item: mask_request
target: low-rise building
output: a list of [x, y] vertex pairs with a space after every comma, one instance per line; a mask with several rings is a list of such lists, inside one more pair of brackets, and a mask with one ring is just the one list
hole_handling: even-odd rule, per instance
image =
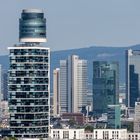
[[84, 119], [84, 114], [80, 113], [63, 113], [62, 115], [62, 119], [65, 120], [72, 120], [76, 122], [76, 124], [82, 125], [83, 123], [84, 125], [85, 117]]
[[112, 139], [119, 140], [127, 140], [127, 129], [94, 129], [93, 134], [94, 132], [93, 137], [93, 139], [100, 140], [114, 140]]
[[127, 134], [128, 136], [128, 140], [140, 140], [140, 133], [129, 133]]
[[51, 129], [51, 134], [50, 135], [51, 139], [78, 139], [76, 140], [80, 139], [78, 140], [83, 139], [84, 139], [85, 135], [84, 134], [84, 129], [72, 129], [66, 128], [64, 129]]
[[94, 139], [94, 133], [85, 133], [85, 138], [86, 140], [89, 139]]
[[64, 129], [51, 129], [51, 133], [50, 135], [51, 139], [78, 139], [76, 140], [81, 139], [87, 139], [104, 140], [114, 140], [112, 139], [119, 140], [127, 140], [128, 138], [127, 129], [93, 129], [95, 130], [91, 133], [87, 133], [83, 130], [85, 129], [74, 129], [66, 128]]

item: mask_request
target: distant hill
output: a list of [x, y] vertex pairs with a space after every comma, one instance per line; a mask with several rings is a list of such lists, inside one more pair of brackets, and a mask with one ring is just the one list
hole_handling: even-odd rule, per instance
[[[138, 50], [140, 49], [140, 45], [134, 45], [136, 46], [124, 47], [103, 47], [93, 46], [85, 48], [75, 49], [67, 50], [63, 50], [51, 52], [51, 82], [52, 80], [52, 70], [55, 68], [59, 67], [59, 61], [63, 59], [66, 59], [69, 55], [76, 54], [74, 55], [79, 55], [81, 59], [85, 59], [88, 60], [88, 81], [91, 82], [92, 82], [92, 73], [93, 67], [92, 62], [96, 60], [102, 60], [113, 61], [117, 61], [119, 62], [120, 70], [120, 82], [123, 83], [125, 82], [125, 50], [129, 49], [131, 49], [129, 48]], [[0, 65], [1, 63], [3, 67], [6, 71], [8, 68], [8, 56], [6, 55], [4, 56], [0, 56]]]

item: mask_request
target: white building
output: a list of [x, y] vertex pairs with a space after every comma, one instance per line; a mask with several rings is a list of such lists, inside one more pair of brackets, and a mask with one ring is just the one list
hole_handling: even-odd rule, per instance
[[135, 111], [134, 120], [140, 120], [140, 102], [135, 102]]
[[127, 135], [128, 139], [126, 140], [140, 140], [140, 133], [128, 133]]
[[82, 108], [83, 105], [84, 107], [87, 103], [86, 97], [87, 89], [87, 61], [85, 60], [80, 60], [78, 56], [76, 55], [71, 55], [73, 56], [69, 56], [67, 60], [60, 60], [60, 99], [61, 115], [62, 113], [71, 112], [76, 113], [80, 111]]
[[89, 139], [102, 140], [127, 140], [127, 129], [94, 129], [93, 133], [85, 133], [85, 139]]
[[71, 129], [65, 128], [67, 129], [51, 129], [51, 134], [50, 135], [51, 139], [56, 139], [54, 140], [63, 139], [78, 139], [76, 140], [80, 139], [78, 140], [84, 139], [84, 129]]
[[94, 133], [85, 133], [85, 138], [83, 139], [94, 139]]
[[60, 114], [60, 107], [59, 100], [60, 102], [60, 97], [59, 92], [60, 94], [59, 90], [60, 86], [59, 85], [59, 80], [60, 70], [61, 69], [57, 68], [53, 71], [53, 115], [56, 116]]
[[87, 139], [104, 140], [127, 140], [128, 136], [127, 131], [127, 129], [93, 129], [95, 130], [91, 133], [88, 133], [84, 132], [84, 129], [72, 129], [67, 128], [63, 129], [51, 129], [51, 131], [50, 138], [53, 139], [57, 140], [58, 139], [84, 139], [82, 140]]
[[3, 114], [1, 114], [3, 119], [6, 118], [8, 119], [10, 117], [9, 114], [9, 110], [8, 101], [2, 101], [1, 103], [2, 113]]
[[140, 131], [140, 102], [135, 102], [135, 109], [134, 122], [134, 132], [135, 132], [139, 133]]

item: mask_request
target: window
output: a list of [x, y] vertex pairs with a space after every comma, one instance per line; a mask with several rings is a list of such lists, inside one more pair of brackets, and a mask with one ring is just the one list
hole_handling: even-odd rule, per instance
[[63, 131], [63, 138], [69, 138], [69, 131]]

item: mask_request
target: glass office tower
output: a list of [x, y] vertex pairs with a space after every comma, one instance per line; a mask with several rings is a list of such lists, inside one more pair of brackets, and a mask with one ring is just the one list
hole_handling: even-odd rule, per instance
[[[20, 138], [48, 138], [49, 132], [49, 123], [50, 117], [49, 119], [50, 114], [49, 110], [50, 106], [50, 68], [50, 48], [42, 47], [39, 43], [39, 39], [41, 39], [42, 35], [37, 37], [40, 33], [38, 31], [35, 27], [37, 24], [36, 19], [42, 21], [44, 19], [44, 15], [42, 11], [34, 9], [28, 9], [23, 11], [22, 16], [23, 20], [25, 18], [32, 18], [31, 21], [30, 27], [28, 27], [28, 23], [25, 27], [25, 31], [20, 31], [20, 38], [22, 43], [13, 47], [8, 48], [10, 53], [9, 56], [10, 63], [9, 72], [9, 101], [10, 119], [10, 123], [11, 135]], [[32, 32], [37, 32], [37, 35]], [[34, 34], [36, 36], [36, 40], [34, 37]], [[41, 15], [38, 18], [38, 14]], [[24, 38], [27, 40], [21, 40]], [[26, 34], [26, 38], [25, 36], [24, 32]], [[44, 35], [42, 39], [44, 39]], [[44, 30], [45, 33], [45, 27]]]
[[140, 50], [132, 50], [130, 49], [126, 51], [126, 103], [127, 107], [135, 107], [135, 102], [139, 100], [140, 96], [140, 77], [139, 79], [140, 75]]
[[119, 94], [119, 67], [118, 62], [114, 62], [100, 61], [94, 61], [93, 64], [93, 110], [96, 114], [101, 115], [103, 113], [107, 113], [107, 106], [110, 105], [118, 104]]
[[21, 18], [19, 20], [19, 38], [20, 42], [38, 42], [38, 43], [42, 42], [46, 42], [46, 19], [44, 17], [44, 12], [43, 14], [42, 10], [36, 9], [24, 9], [21, 15]]

